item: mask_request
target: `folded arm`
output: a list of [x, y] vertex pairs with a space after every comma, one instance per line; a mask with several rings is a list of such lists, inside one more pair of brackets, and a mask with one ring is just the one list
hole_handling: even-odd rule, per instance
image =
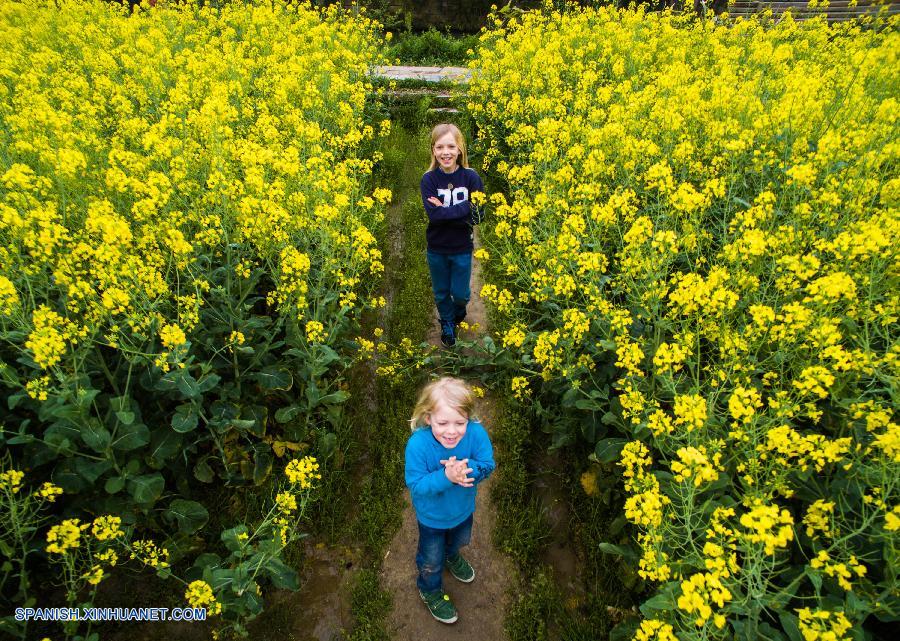
[[429, 183], [424, 179], [420, 186], [423, 205], [430, 221], [433, 222], [456, 220], [469, 217], [471, 210], [471, 204], [468, 199], [455, 205], [446, 206], [433, 204], [429, 199], [435, 198], [443, 202], [443, 199], [437, 194], [437, 190]]

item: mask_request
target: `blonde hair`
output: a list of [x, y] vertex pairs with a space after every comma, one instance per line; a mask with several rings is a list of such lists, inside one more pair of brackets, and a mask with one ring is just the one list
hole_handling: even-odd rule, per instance
[[448, 133], [452, 133], [459, 150], [458, 164], [463, 167], [468, 168], [467, 152], [465, 140], [461, 131], [456, 125], [449, 123], [443, 123], [435, 126], [431, 133], [431, 161], [428, 171], [434, 170], [437, 166], [437, 162], [434, 152], [434, 146], [439, 139]]
[[433, 411], [439, 401], [443, 401], [450, 408], [469, 418], [473, 418], [475, 407], [475, 397], [471, 389], [466, 382], [460, 379], [449, 377], [443, 377], [426, 385], [421, 392], [413, 411], [413, 415], [410, 421], [410, 427], [413, 431], [426, 424], [425, 417]]

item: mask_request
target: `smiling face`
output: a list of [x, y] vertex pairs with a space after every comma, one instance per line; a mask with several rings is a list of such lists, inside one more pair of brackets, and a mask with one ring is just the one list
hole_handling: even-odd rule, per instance
[[460, 150], [452, 132], [448, 132], [439, 138], [435, 143], [433, 147], [433, 153], [436, 160], [441, 169], [450, 174], [458, 168], [458, 161], [460, 154]]
[[425, 415], [425, 423], [430, 426], [434, 437], [444, 447], [450, 449], [456, 446], [466, 433], [468, 417], [456, 410], [445, 405], [442, 401], [438, 401], [432, 411]]

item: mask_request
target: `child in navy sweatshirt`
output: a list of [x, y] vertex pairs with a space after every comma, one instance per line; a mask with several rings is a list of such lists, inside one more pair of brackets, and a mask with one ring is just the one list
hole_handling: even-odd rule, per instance
[[421, 196], [429, 221], [426, 233], [428, 263], [432, 281], [434, 297], [440, 319], [442, 344], [449, 347], [455, 344], [457, 328], [466, 315], [466, 306], [469, 301], [473, 246], [473, 225], [481, 221], [481, 211], [471, 203], [470, 194], [483, 191], [483, 182], [476, 172], [468, 167], [465, 141], [459, 128], [452, 124], [439, 124], [431, 132], [431, 165], [420, 181]]
[[421, 393], [410, 421], [413, 432], [406, 446], [405, 459], [405, 479], [418, 520], [419, 538], [416, 557], [417, 585], [420, 595], [434, 618], [447, 624], [457, 621], [457, 611], [442, 587], [442, 575], [445, 565], [456, 579], [465, 583], [473, 582], [475, 570], [458, 552], [469, 543], [473, 521], [477, 484], [486, 479], [495, 467], [492, 444], [484, 427], [474, 416], [474, 394], [463, 380], [444, 377], [427, 385]]

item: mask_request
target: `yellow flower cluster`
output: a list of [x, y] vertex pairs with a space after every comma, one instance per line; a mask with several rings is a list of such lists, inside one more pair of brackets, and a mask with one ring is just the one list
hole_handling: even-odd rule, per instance
[[520, 376], [512, 378], [511, 385], [511, 390], [515, 398], [523, 402], [529, 395], [529, 386], [527, 378]]
[[160, 548], [154, 541], [141, 539], [137, 541], [132, 542], [130, 548], [130, 559], [134, 560], [136, 559], [148, 566], [155, 568], [169, 568], [169, 552], [167, 548]]
[[[259, 292], [285, 316], [303, 320], [313, 304], [324, 318], [343, 310], [350, 319], [381, 300], [370, 296], [383, 267], [373, 232], [392, 193], [383, 188], [363, 193], [379, 154], [362, 154], [377, 132], [366, 120], [367, 99], [377, 93], [368, 72], [379, 61], [377, 24], [362, 14], [342, 13], [337, 6], [319, 11], [306, 3], [238, 4], [212, 8], [166, 2], [135, 18], [103, 0], [63, 0], [57, 3], [5, 3], [0, 7], [1, 73], [11, 100], [0, 101], [0, 129], [4, 130], [0, 182], [0, 328], [13, 332], [12, 345], [43, 368], [77, 372], [82, 358], [100, 343], [167, 370], [194, 334], [220, 265], [227, 262], [229, 294], [244, 300], [230, 279], [266, 283], [270, 290]], [[32, 374], [27, 393], [44, 401], [53, 390]]]
[[762, 543], [766, 555], [773, 555], [779, 549], [784, 549], [794, 539], [793, 520], [789, 512], [785, 509], [780, 509], [777, 505], [767, 504], [757, 498], [749, 507], [749, 511], [740, 516], [739, 523], [746, 529], [738, 534], [743, 539], [753, 544]]
[[697, 447], [689, 446], [678, 449], [676, 453], [678, 460], [671, 462], [671, 469], [677, 482], [691, 481], [694, 486], [698, 488], [717, 479], [722, 469], [720, 465], [721, 459], [721, 452], [714, 452], [711, 457], [704, 446]]
[[276, 505], [281, 512], [288, 515], [296, 511], [297, 507], [296, 496], [288, 492], [279, 492], [276, 497]]
[[851, 555], [846, 562], [841, 562], [833, 561], [826, 550], [821, 550], [816, 557], [811, 560], [809, 564], [811, 568], [820, 570], [825, 574], [836, 579], [841, 587], [845, 590], [850, 591], [853, 587], [849, 580], [854, 576], [863, 577], [867, 572], [867, 568], [863, 565], [859, 563], [855, 556]]
[[645, 619], [641, 624], [634, 637], [634, 641], [679, 641], [671, 625], [662, 621], [651, 619]]
[[285, 472], [288, 479], [292, 484], [297, 485], [302, 489], [307, 489], [311, 487], [314, 480], [321, 479], [321, 474], [318, 473], [319, 465], [314, 457], [307, 456], [301, 459], [294, 459], [289, 462], [286, 467]]
[[626, 517], [633, 522], [651, 529], [657, 527], [662, 523], [664, 516], [664, 508], [671, 503], [670, 499], [662, 494], [658, 479], [648, 469], [652, 464], [652, 459], [646, 446], [641, 441], [631, 441], [623, 448], [619, 463], [624, 469], [625, 489], [633, 494], [627, 498], [624, 508]]
[[70, 550], [76, 548], [80, 545], [81, 533], [85, 530], [90, 527], [89, 523], [81, 524], [79, 519], [66, 519], [59, 524], [52, 526], [48, 532], [46, 537], [48, 544], [46, 548], [47, 552], [58, 554], [65, 554]]
[[849, 641], [852, 637], [846, 634], [852, 626], [842, 611], [818, 610], [813, 610], [809, 608], [803, 608], [796, 611], [799, 618], [799, 629], [805, 641]]
[[206, 608], [207, 615], [215, 615], [221, 613], [221, 604], [216, 599], [211, 586], [206, 582], [202, 580], [195, 580], [189, 584], [185, 593], [185, 599], [192, 608]]
[[[496, 336], [505, 347], [531, 345], [532, 362], [512, 360], [509, 375], [513, 380], [538, 373], [547, 382], [540, 391], [565, 404], [573, 397], [609, 398], [611, 420], [631, 441], [622, 452], [626, 517], [639, 527], [641, 577], [661, 581], [700, 576], [685, 597], [693, 623], [664, 612], [647, 636], [667, 625], [686, 640], [730, 635], [694, 625], [725, 626], [708, 591], [707, 573], [736, 595], [755, 594], [766, 603], [786, 603], [776, 595], [804, 573], [801, 563], [829, 543], [866, 595], [893, 589], [871, 573], [858, 577], [845, 559], [875, 560], [856, 547], [864, 539], [887, 551], [897, 546], [900, 433], [893, 415], [900, 291], [895, 239], [900, 235], [900, 179], [882, 170], [900, 162], [896, 139], [897, 111], [896, 52], [900, 46], [899, 18], [857, 22], [698, 19], [674, 13], [612, 8], [555, 10], [547, 2], [541, 11], [496, 15], [483, 35], [468, 96], [486, 163], [509, 187], [489, 199], [495, 209], [481, 240], [498, 265], [486, 272], [485, 292], [505, 300]], [[737, 629], [755, 629], [745, 602], [726, 608]], [[583, 416], [574, 410], [556, 428], [580, 435]], [[859, 621], [884, 605], [869, 601], [853, 613]], [[800, 519], [809, 536], [795, 536], [793, 513]]]
[[806, 527], [806, 535], [810, 537], [816, 536], [818, 532], [827, 537], [830, 537], [837, 533], [832, 529], [832, 522], [835, 505], [834, 501], [827, 501], [820, 499], [810, 505], [803, 519], [803, 523]]
[[703, 427], [708, 417], [706, 399], [696, 393], [691, 395], [677, 395], [674, 402], [674, 412], [675, 416], [674, 423], [677, 426], [683, 426], [686, 431], [689, 432]]
[[732, 594], [729, 589], [722, 584], [720, 575], [714, 573], [696, 573], [680, 584], [681, 594], [676, 601], [679, 609], [694, 617], [694, 623], [697, 627], [701, 627], [712, 617], [717, 628], [723, 628], [726, 621], [724, 615], [718, 613], [713, 617], [713, 605], [720, 609], [724, 607], [726, 603], [732, 600]]
[[50, 482], [44, 482], [37, 492], [38, 496], [51, 503], [55, 502], [57, 497], [63, 494], [63, 489]]
[[17, 470], [11, 469], [0, 473], [0, 490], [6, 491], [14, 494], [18, 492], [21, 487], [22, 482], [24, 478], [24, 472]]
[[92, 524], [92, 533], [95, 538], [100, 541], [105, 541], [123, 536], [124, 532], [121, 528], [122, 519], [117, 516], [108, 515], [97, 517]]
[[312, 320], [306, 323], [306, 333], [307, 341], [311, 343], [319, 343], [324, 342], [326, 335], [324, 329], [324, 325], [320, 322]]

